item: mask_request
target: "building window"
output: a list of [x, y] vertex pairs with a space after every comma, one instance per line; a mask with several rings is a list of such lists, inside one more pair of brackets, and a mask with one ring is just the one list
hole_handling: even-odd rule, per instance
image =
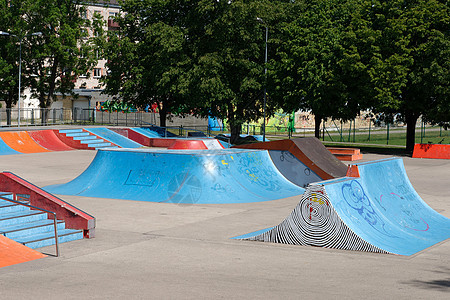
[[94, 78], [100, 78], [102, 74], [102, 69], [100, 68], [94, 68], [93, 75]]

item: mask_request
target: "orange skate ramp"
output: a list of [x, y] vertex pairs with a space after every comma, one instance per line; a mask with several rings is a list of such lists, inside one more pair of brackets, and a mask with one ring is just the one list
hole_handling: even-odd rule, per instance
[[52, 151], [63, 151], [74, 150], [74, 149], [63, 142], [57, 137], [54, 131], [55, 130], [39, 130], [35, 131], [28, 131], [28, 133], [35, 142], [40, 145], [40, 146]]
[[415, 158], [421, 158], [442, 159], [450, 159], [450, 145], [446, 144], [415, 144], [413, 153], [412, 157]]
[[42, 147], [35, 142], [26, 131], [19, 131], [17, 132], [0, 132], [0, 136], [5, 143], [10, 147], [15, 150], [22, 153], [30, 153], [47, 152], [51, 151]]
[[235, 146], [232, 148], [261, 149], [265, 149], [270, 151], [288, 151], [316, 174], [323, 180], [342, 177], [346, 176], [347, 166], [344, 164], [328, 151], [318, 139], [314, 137], [309, 137], [305, 138], [301, 138], [280, 140], [275, 141], [255, 143]]
[[29, 261], [41, 258], [46, 257], [46, 255], [27, 247], [8, 238], [4, 236], [0, 235], [0, 268]]

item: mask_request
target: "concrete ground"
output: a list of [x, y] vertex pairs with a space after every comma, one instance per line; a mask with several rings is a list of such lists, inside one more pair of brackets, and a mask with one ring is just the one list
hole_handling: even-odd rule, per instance
[[[69, 196], [60, 197], [97, 218], [96, 238], [68, 243], [60, 245], [61, 257], [49, 257], [0, 269], [0, 299], [197, 299], [201, 298], [248, 299], [423, 299], [450, 299], [450, 239], [410, 257], [245, 241], [229, 240], [234, 236], [276, 225], [284, 219], [297, 204], [299, 197], [259, 203], [224, 205], [182, 205]], [[95, 154], [94, 150], [0, 156], [1, 169], [11, 171], [39, 186], [67, 182], [81, 173], [90, 164]], [[450, 218], [450, 160], [435, 160], [405, 158], [406, 171], [417, 191], [430, 206], [445, 216]], [[364, 160], [380, 159], [387, 156], [364, 154]], [[46, 253], [54, 253], [54, 246], [39, 249]]]

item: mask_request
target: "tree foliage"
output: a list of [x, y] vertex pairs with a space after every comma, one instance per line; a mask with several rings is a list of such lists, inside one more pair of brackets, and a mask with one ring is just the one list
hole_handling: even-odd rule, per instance
[[367, 65], [372, 55], [366, 51], [367, 40], [370, 36], [367, 23], [361, 15], [355, 14], [357, 1], [328, 1], [324, 0], [314, 1], [307, 1], [295, 3], [296, 9], [290, 8], [288, 12], [292, 11], [296, 13], [280, 26], [280, 34], [284, 42], [277, 47], [276, 58], [272, 63], [271, 82], [271, 87], [278, 102], [287, 110], [299, 109], [312, 112], [315, 116], [315, 134], [318, 138], [321, 121], [328, 118], [348, 120], [354, 118], [367, 103], [371, 94], [368, 80]]
[[426, 120], [436, 123], [450, 120], [450, 104], [448, 87], [450, 82], [449, 69], [450, 53], [449, 26], [450, 22], [448, 2], [435, 0], [428, 1], [422, 0], [412, 1], [374, 1], [371, 10], [372, 27], [376, 35], [376, 49], [377, 59], [371, 67], [370, 71], [376, 94], [372, 106], [372, 110], [387, 115], [399, 114], [407, 124], [407, 150], [412, 151], [415, 143], [415, 129], [417, 120], [421, 115]]
[[[19, 52], [19, 48], [17, 42], [17, 37], [4, 35], [0, 37], [0, 100], [5, 102], [7, 110], [7, 125], [11, 124], [11, 109], [18, 99], [18, 86], [19, 72], [18, 68]], [[16, 33], [19, 35], [25, 25], [20, 18], [23, 15], [24, 11], [23, 7], [26, 7], [26, 1], [16, 1], [12, 2], [7, 0], [0, 0], [0, 30], [7, 33], [13, 34]]]
[[358, 1], [352, 0], [330, 1], [323, 0], [315, 1], [304, 0], [293, 4], [296, 14], [281, 25], [280, 30], [283, 42], [277, 46], [276, 59], [272, 62], [271, 82], [274, 95], [280, 104], [289, 109], [300, 109], [312, 111], [316, 118], [316, 137], [321, 119], [336, 118], [346, 120], [354, 118], [363, 108], [385, 115], [387, 122], [395, 115], [402, 117], [407, 125], [407, 149], [412, 150], [414, 143], [414, 135], [417, 118], [422, 115], [426, 120], [437, 123], [450, 120], [450, 106], [448, 94], [449, 72], [449, 17], [448, 2], [435, 0], [393, 1]]
[[[264, 59], [264, 38], [265, 26], [258, 23], [257, 18], [261, 18], [268, 21], [262, 8], [271, 7], [261, 1], [200, 1], [198, 8], [199, 22], [193, 32], [194, 41], [193, 66], [189, 74], [191, 99], [195, 99], [194, 107], [203, 109], [204, 113], [227, 120], [231, 130], [231, 143], [236, 140], [240, 132], [241, 125], [245, 122], [257, 119], [263, 115]], [[266, 109], [270, 109], [270, 105], [266, 105]]]
[[193, 10], [194, 1], [185, 1], [131, 0], [122, 2], [122, 14], [116, 19], [120, 26], [120, 31], [109, 33], [105, 54], [108, 59], [109, 74], [104, 80], [106, 93], [113, 95], [126, 102], [143, 108], [152, 103], [158, 103], [159, 107], [161, 126], [166, 126], [166, 116], [172, 112], [184, 113], [190, 103], [185, 97], [185, 75], [190, 65], [190, 46], [188, 37]]
[[[122, 2], [122, 14], [117, 20], [120, 26], [119, 34], [109, 34], [106, 50], [110, 74], [105, 79], [107, 93], [138, 106], [143, 107], [154, 102], [159, 104], [161, 126], [165, 126], [166, 114], [170, 112], [179, 114], [190, 113], [202, 116], [210, 115], [227, 120], [235, 130], [245, 121], [257, 119], [262, 113], [262, 91], [264, 62], [262, 58], [264, 44], [262, 27], [257, 21], [257, 17], [261, 17], [260, 1], [214, 1], [174, 0], [167, 1], [149, 0], [140, 1], [132, 0]], [[233, 130], [232, 137], [239, 133]]]
[[62, 95], [73, 94], [74, 83], [79, 76], [87, 74], [89, 69], [96, 63], [94, 52], [95, 47], [89, 38], [89, 30], [94, 31], [94, 37], [101, 27], [100, 21], [92, 23], [85, 17], [86, 11], [85, 2], [80, 0], [56, 0], [52, 1], [36, 0], [30, 4], [30, 11], [25, 18], [30, 27], [29, 31], [38, 31], [44, 34], [37, 38], [28, 50], [27, 70], [30, 76], [30, 86], [34, 97], [39, 98], [40, 108], [48, 108], [56, 97], [58, 93]]
[[[48, 108], [57, 95], [73, 94], [74, 83], [79, 75], [86, 74], [88, 70], [96, 61], [93, 50], [95, 46], [88, 35], [88, 30], [101, 30], [101, 24], [99, 19], [94, 19], [92, 23], [83, 17], [85, 10], [84, 1], [76, 0], [54, 0], [50, 1], [38, 0], [33, 1], [27, 0], [10, 0], [2, 2], [1, 25], [6, 27], [0, 29], [18, 37], [13, 42], [14, 47], [18, 47], [18, 43], [22, 41], [22, 62], [23, 86], [31, 88], [32, 96], [39, 99], [40, 108]], [[11, 62], [17, 64], [19, 59], [18, 49], [14, 51], [9, 51], [9, 55], [5, 56]], [[12, 80], [8, 80], [11, 89], [16, 83]], [[11, 45], [1, 49], [13, 49]], [[46, 122], [46, 115], [43, 113], [43, 122]], [[43, 33], [38, 36], [32, 33]], [[3, 46], [6, 41], [2, 40]]]

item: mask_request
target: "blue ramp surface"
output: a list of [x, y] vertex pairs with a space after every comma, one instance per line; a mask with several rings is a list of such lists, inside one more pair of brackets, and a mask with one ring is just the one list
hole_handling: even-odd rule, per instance
[[0, 138], [0, 155], [5, 155], [18, 154], [22, 154], [22, 153], [15, 150], [10, 147]]
[[155, 131], [145, 129], [143, 128], [137, 127], [135, 128], [129, 128], [132, 130], [138, 133], [148, 137], [151, 138], [161, 138], [161, 136]]
[[302, 194], [304, 189], [293, 184], [280, 174], [272, 162], [267, 151], [234, 149], [226, 150], [184, 150], [119, 149], [115, 150], [99, 150], [91, 165], [77, 178], [66, 184], [45, 187], [48, 192], [58, 194], [159, 202], [184, 203], [241, 203], [274, 200]]
[[142, 145], [131, 140], [113, 131], [103, 127], [98, 127], [100, 128], [92, 128], [86, 129], [85, 127], [85, 130], [94, 134], [112, 143], [113, 143], [122, 148], [138, 148], [142, 147]]
[[430, 208], [420, 197], [412, 186], [407, 176], [401, 159], [398, 158], [358, 164], [360, 178], [346, 178], [327, 181], [309, 186], [298, 205], [287, 219], [275, 227], [235, 238], [303, 245], [309, 245], [350, 250], [355, 250], [406, 255], [411, 255], [435, 244], [450, 238], [450, 220]]
[[151, 126], [149, 127], [140, 127], [141, 130], [140, 133], [147, 132], [147, 134], [154, 134], [156, 133], [158, 137], [179, 137], [175, 134], [174, 134], [166, 129], [161, 127], [155, 126]]

